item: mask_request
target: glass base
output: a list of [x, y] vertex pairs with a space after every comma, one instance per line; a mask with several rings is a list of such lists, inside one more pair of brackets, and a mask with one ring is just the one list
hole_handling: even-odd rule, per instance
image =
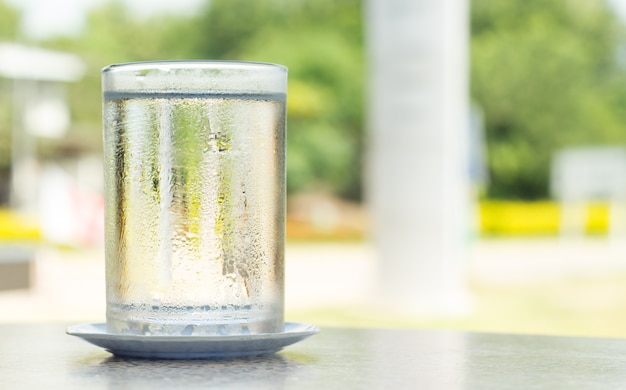
[[189, 336], [215, 336], [243, 335], [267, 333], [279, 333], [284, 331], [284, 318], [281, 311], [277, 314], [275, 310], [269, 310], [247, 305], [239, 307], [226, 305], [221, 307], [203, 306], [177, 306], [171, 307], [163, 306], [107, 305], [107, 332], [117, 334], [154, 335]]

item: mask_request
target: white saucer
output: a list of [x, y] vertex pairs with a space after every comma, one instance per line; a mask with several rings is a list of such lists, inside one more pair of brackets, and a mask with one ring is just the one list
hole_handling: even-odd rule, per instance
[[157, 336], [114, 334], [108, 333], [104, 323], [74, 325], [67, 328], [67, 334], [79, 337], [118, 356], [145, 358], [182, 359], [221, 358], [240, 357], [275, 353], [284, 347], [293, 344], [319, 332], [319, 328], [314, 325], [302, 323], [288, 323], [284, 327], [284, 332], [246, 335], [218, 336]]

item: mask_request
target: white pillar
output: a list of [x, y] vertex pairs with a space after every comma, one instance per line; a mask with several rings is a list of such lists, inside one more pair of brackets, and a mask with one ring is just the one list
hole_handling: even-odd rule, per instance
[[366, 0], [367, 41], [369, 68], [367, 195], [373, 219], [373, 236], [380, 262], [378, 295], [389, 306], [408, 312], [425, 315], [448, 314], [464, 310], [467, 297], [464, 280], [464, 270], [469, 233], [468, 133], [469, 119], [468, 84], [468, 0]]

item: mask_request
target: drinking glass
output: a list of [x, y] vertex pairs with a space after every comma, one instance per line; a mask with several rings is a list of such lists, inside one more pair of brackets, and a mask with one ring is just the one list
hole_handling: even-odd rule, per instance
[[105, 235], [107, 328], [110, 333], [154, 335], [234, 335], [282, 332], [284, 323], [285, 148], [287, 68], [274, 64], [228, 61], [159, 61], [111, 65], [102, 70], [105, 179]]

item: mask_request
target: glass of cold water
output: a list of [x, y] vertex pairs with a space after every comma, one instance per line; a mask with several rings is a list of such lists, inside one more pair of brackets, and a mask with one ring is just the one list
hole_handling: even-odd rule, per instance
[[281, 65], [229, 61], [160, 61], [112, 65], [102, 70], [105, 174], [105, 213], [107, 328], [110, 333], [153, 335], [235, 335], [282, 332], [284, 323], [285, 141], [287, 69]]

